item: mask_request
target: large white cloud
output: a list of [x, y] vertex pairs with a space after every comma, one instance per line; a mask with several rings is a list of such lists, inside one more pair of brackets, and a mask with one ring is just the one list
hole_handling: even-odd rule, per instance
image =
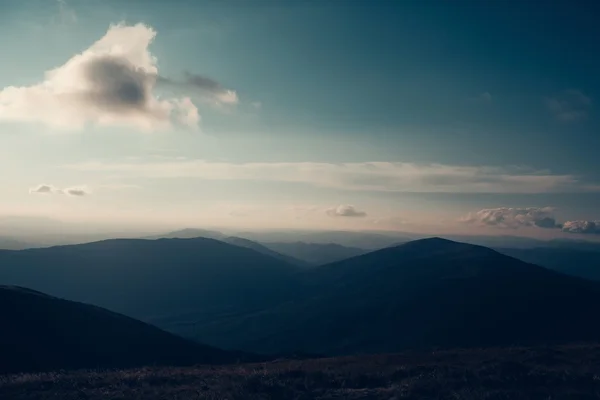
[[552, 229], [558, 227], [553, 213], [553, 209], [549, 207], [540, 208], [534, 207], [522, 208], [518, 208], [500, 207], [502, 208], [484, 209], [469, 214], [461, 219], [460, 221], [485, 226], [491, 226], [503, 228], [510, 228], [514, 229], [524, 227], [535, 227]]
[[546, 171], [538, 171], [525, 169], [443, 165], [439, 164], [420, 164], [393, 162], [379, 162], [345, 163], [338, 164], [306, 162], [302, 163], [238, 163], [212, 162], [200, 160], [181, 160], [174, 159], [157, 162], [146, 161], [115, 163], [91, 162], [63, 167], [91, 172], [105, 173], [109, 172], [129, 178], [136, 177], [161, 178], [192, 178], [216, 180], [255, 180], [300, 183], [323, 187], [354, 190], [377, 191], [410, 192], [483, 193], [532, 193], [600, 191], [600, 186], [583, 183], [576, 176], [552, 174]]
[[183, 85], [173, 80], [160, 77], [156, 59], [148, 50], [157, 32], [147, 25], [139, 24], [131, 26], [121, 24], [111, 26], [103, 37], [82, 53], [74, 56], [63, 65], [46, 72], [43, 82], [31, 86], [17, 87], [6, 87], [0, 91], [0, 120], [11, 121], [42, 122], [55, 128], [78, 129], [90, 124], [97, 125], [122, 125], [133, 126], [146, 130], [162, 129], [175, 125], [197, 127], [200, 117], [198, 111], [189, 96], [165, 98], [156, 95], [155, 88], [160, 84], [175, 85], [180, 89], [196, 90], [204, 97], [209, 98], [216, 103], [233, 104], [237, 102], [236, 92], [222, 88], [217, 82], [188, 73], [186, 80], [190, 85]]

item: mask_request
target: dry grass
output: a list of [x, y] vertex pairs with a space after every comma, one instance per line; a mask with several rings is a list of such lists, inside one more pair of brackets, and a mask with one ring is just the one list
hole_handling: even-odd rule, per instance
[[124, 400], [193, 399], [292, 399], [455, 399], [459, 400], [482, 399], [494, 400], [509, 399], [600, 399], [600, 345], [579, 345], [565, 347], [521, 348], [448, 351], [293, 361], [284, 360], [265, 363], [218, 367], [168, 368], [147, 368], [117, 371], [84, 371], [37, 374], [25, 374], [0, 377], [0, 399], [75, 400], [120, 399]]

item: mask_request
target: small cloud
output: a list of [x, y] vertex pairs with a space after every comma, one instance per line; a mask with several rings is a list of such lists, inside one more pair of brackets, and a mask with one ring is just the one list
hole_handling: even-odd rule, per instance
[[357, 210], [354, 206], [350, 205], [339, 205], [338, 207], [332, 208], [326, 210], [326, 214], [332, 217], [363, 217], [367, 216], [367, 212]]
[[474, 213], [470, 213], [466, 216], [460, 219], [461, 222], [483, 226], [490, 226], [504, 228], [517, 229], [523, 227], [536, 227], [550, 229], [561, 227], [557, 223], [553, 214], [554, 209], [550, 207], [536, 208], [538, 207], [516, 208], [501, 207], [492, 209], [483, 209]]
[[491, 103], [493, 99], [491, 94], [487, 91], [482, 93], [476, 99], [483, 103]]
[[567, 233], [590, 234], [600, 234], [600, 220], [591, 221], [581, 220], [574, 221], [568, 221], [562, 224], [562, 231]]
[[79, 197], [85, 196], [89, 194], [89, 190], [88, 192], [85, 188], [66, 188], [68, 189], [64, 189], [64, 191], [67, 195]]
[[57, 0], [58, 12], [58, 19], [61, 24], [77, 23], [78, 19], [77, 15], [75, 12], [68, 4], [66, 0]]
[[592, 105], [592, 99], [578, 90], [569, 90], [552, 97], [548, 97], [544, 99], [546, 106], [551, 113], [553, 113], [556, 119], [562, 122], [575, 122], [583, 120], [587, 117], [589, 109]]
[[29, 193], [32, 194], [47, 194], [58, 193], [59, 189], [56, 188], [51, 185], [47, 185], [43, 184], [36, 187], [29, 189]]
[[56, 187], [52, 185], [43, 184], [30, 189], [29, 192], [31, 194], [53, 194], [66, 195], [78, 197], [82, 197], [91, 193], [86, 187], [74, 187], [62, 189]]
[[262, 108], [262, 102], [252, 102], [251, 105], [254, 109], [258, 109], [257, 110]]
[[486, 104], [492, 103], [493, 99], [493, 96], [488, 92], [486, 91], [476, 95], [470, 96], [467, 98], [469, 102], [475, 103]]

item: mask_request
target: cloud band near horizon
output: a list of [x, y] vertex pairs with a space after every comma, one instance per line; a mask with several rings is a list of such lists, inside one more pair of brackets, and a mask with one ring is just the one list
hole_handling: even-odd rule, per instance
[[81, 187], [71, 187], [62, 189], [51, 185], [46, 184], [42, 184], [35, 187], [29, 189], [29, 194], [47, 194], [45, 195], [54, 194], [65, 194], [71, 196], [78, 197], [82, 197], [90, 194], [89, 189], [83, 186]]
[[138, 177], [162, 179], [177, 178], [190, 178], [212, 180], [246, 180], [299, 183], [320, 187], [348, 190], [433, 193], [539, 193], [584, 192], [600, 192], [600, 185], [586, 182], [574, 175], [558, 174], [521, 167], [458, 166], [454, 165], [405, 163], [399, 162], [323, 163], [310, 162], [288, 163], [237, 163], [211, 162], [203, 160], [174, 160], [159, 162], [132, 162], [116, 163], [94, 162], [66, 165], [61, 167], [81, 171], [101, 173], [111, 172], [125, 178], [134, 178]]
[[578, 234], [600, 234], [600, 220], [594, 220], [590, 221], [582, 220], [572, 220], [558, 223], [554, 215], [554, 208], [550, 207], [545, 207], [541, 208], [537, 207], [518, 208], [502, 207], [501, 208], [483, 209], [460, 218], [459, 221], [470, 224], [508, 229], [517, 229], [527, 227], [534, 227], [544, 229], [559, 229], [564, 232]]

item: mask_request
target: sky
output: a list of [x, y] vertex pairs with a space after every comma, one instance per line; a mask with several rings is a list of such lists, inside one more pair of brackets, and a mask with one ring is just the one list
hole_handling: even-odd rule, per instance
[[0, 89], [0, 183], [3, 195], [0, 215], [45, 217], [82, 223], [127, 226], [153, 226], [382, 230], [524, 235], [539, 237], [595, 237], [600, 233], [600, 121], [597, 102], [600, 97], [597, 7], [593, 2], [561, 1], [355, 1], [129, 0], [0, 0], [0, 55]]

